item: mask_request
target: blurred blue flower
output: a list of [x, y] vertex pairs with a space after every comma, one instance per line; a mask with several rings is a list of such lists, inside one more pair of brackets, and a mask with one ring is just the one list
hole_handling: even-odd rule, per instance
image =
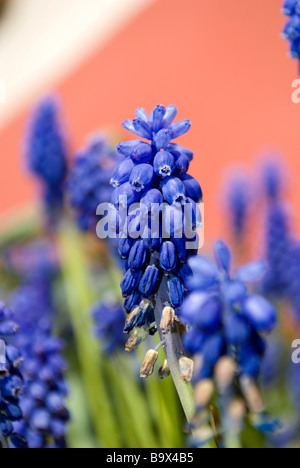
[[226, 185], [226, 190], [225, 190], [227, 214], [229, 218], [229, 226], [233, 233], [235, 240], [239, 243], [244, 240], [245, 236], [247, 235], [247, 231], [252, 203], [252, 198], [248, 180], [240, 172], [237, 174], [231, 175]]
[[123, 307], [120, 303], [107, 300], [108, 301], [102, 301], [95, 305], [92, 310], [92, 314], [94, 321], [94, 326], [96, 335], [100, 340], [105, 352], [109, 355], [114, 353], [121, 348], [123, 349], [126, 341], [125, 336], [123, 332], [125, 315]]
[[[118, 184], [119, 176], [122, 176], [121, 171], [117, 172], [113, 172], [117, 163], [121, 160], [120, 156], [109, 147], [104, 137], [100, 135], [95, 135], [88, 143], [76, 156], [68, 178], [67, 188], [71, 205], [74, 209], [79, 227], [84, 231], [91, 230], [96, 230], [96, 225], [99, 219], [96, 214], [98, 205], [102, 203], [109, 203], [110, 201], [113, 189], [110, 185], [110, 180], [114, 184]], [[127, 173], [128, 169], [123, 166], [123, 171]]]
[[63, 193], [64, 185], [67, 174], [67, 151], [65, 138], [59, 118], [59, 108], [58, 101], [53, 97], [48, 97], [41, 101], [33, 114], [29, 127], [28, 134], [26, 140], [26, 147], [25, 151], [27, 163], [29, 168], [32, 172], [37, 177], [41, 184], [44, 202], [48, 211], [51, 216], [61, 209], [63, 201]]
[[[265, 347], [260, 337], [261, 333], [268, 333], [274, 329], [277, 323], [277, 314], [272, 304], [262, 297], [250, 293], [246, 283], [259, 282], [266, 271], [263, 261], [241, 267], [232, 278], [230, 274], [231, 264], [231, 255], [229, 249], [221, 240], [215, 245], [215, 253], [217, 266], [208, 260], [200, 256], [191, 258], [189, 263], [193, 276], [187, 279], [186, 287], [193, 292], [185, 299], [181, 314], [182, 320], [192, 327], [192, 332], [185, 335], [185, 345], [191, 354], [204, 354], [203, 365], [196, 379], [200, 379], [213, 376], [214, 368], [220, 358], [226, 356], [234, 358], [239, 364], [239, 373], [257, 379], [260, 369]], [[195, 340], [196, 330], [199, 336]]]
[[277, 163], [269, 162], [264, 165], [262, 174], [263, 184], [263, 189], [267, 200], [266, 211], [265, 236], [265, 255], [268, 265], [268, 270], [263, 283], [263, 291], [267, 294], [273, 295], [275, 297], [286, 297], [286, 291], [289, 281], [288, 274], [290, 258], [290, 252], [292, 241], [289, 216], [288, 211], [283, 199], [284, 177], [283, 170]]
[[43, 281], [41, 277], [40, 282], [34, 281], [28, 282], [13, 292], [10, 301], [15, 310], [20, 326], [20, 332], [11, 342], [22, 350], [24, 361], [21, 367], [24, 378], [24, 392], [20, 400], [20, 404], [23, 412], [23, 420], [14, 424], [14, 428], [27, 439], [29, 448], [46, 448], [51, 447], [66, 448], [66, 440], [67, 422], [69, 418], [69, 414], [65, 406], [65, 400], [68, 392], [64, 378], [64, 374], [66, 370], [66, 363], [62, 353], [64, 346], [63, 342], [53, 334], [52, 318], [53, 308], [51, 293], [51, 283]]

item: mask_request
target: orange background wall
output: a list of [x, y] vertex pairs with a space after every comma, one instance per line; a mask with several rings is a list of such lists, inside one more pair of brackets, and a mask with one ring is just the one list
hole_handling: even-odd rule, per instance
[[[196, 156], [191, 171], [202, 183], [205, 195], [206, 236], [221, 235], [220, 212], [217, 208], [218, 193], [225, 168], [230, 164], [243, 163], [249, 166], [258, 155], [273, 148], [282, 152], [292, 169], [294, 178], [293, 196], [297, 210], [300, 214], [300, 185], [297, 180], [300, 166], [299, 106], [291, 102], [291, 83], [297, 76], [297, 63], [287, 56], [287, 43], [279, 35], [285, 20], [280, 13], [282, 0], [158, 0], [122, 31], [104, 48], [92, 54], [77, 71], [55, 87], [62, 97], [69, 128], [74, 147], [83, 144], [86, 134], [105, 126], [114, 126], [123, 136], [120, 123], [126, 118], [132, 117], [136, 107], [143, 106], [150, 111], [155, 104], [175, 104], [180, 108], [179, 118], [191, 118], [193, 125], [191, 132], [181, 140], [183, 144], [193, 149]], [[0, 137], [0, 212], [32, 199], [34, 190], [20, 163], [21, 140], [28, 108], [2, 131]]]

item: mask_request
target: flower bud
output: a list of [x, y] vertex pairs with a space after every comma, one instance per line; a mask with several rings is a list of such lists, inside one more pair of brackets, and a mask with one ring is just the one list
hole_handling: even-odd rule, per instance
[[149, 297], [150, 296], [154, 293], [157, 286], [157, 282], [159, 273], [159, 270], [154, 266], [148, 266], [145, 271], [139, 285], [139, 290], [145, 297]]
[[150, 140], [152, 140], [152, 133], [151, 129], [148, 124], [148, 123], [143, 120], [139, 118], [137, 118], [132, 121], [133, 125], [134, 128], [136, 132], [140, 137]]
[[169, 203], [171, 205], [175, 203], [180, 203], [178, 204], [184, 205], [186, 201], [186, 192], [185, 187], [183, 183], [179, 178], [173, 177], [167, 177], [162, 183], [162, 190], [165, 201]]
[[127, 157], [130, 157], [132, 153], [138, 146], [142, 144], [147, 144], [142, 141], [134, 140], [132, 141], [128, 141], [119, 143], [117, 146], [117, 151], [121, 154]]
[[148, 332], [142, 328], [135, 328], [129, 338], [125, 346], [125, 350], [128, 352], [133, 352], [131, 351], [137, 350], [141, 343], [145, 341], [146, 337], [148, 336]]
[[130, 155], [133, 162], [138, 164], [149, 163], [153, 157], [153, 154], [151, 146], [147, 143], [143, 142], [140, 142], [133, 150]]
[[160, 177], [165, 178], [171, 176], [173, 172], [175, 169], [175, 162], [174, 157], [171, 153], [164, 151], [160, 151], [162, 152], [158, 152], [154, 159], [154, 172]]
[[139, 201], [140, 197], [140, 193], [134, 190], [129, 182], [126, 182], [126, 183], [115, 189], [112, 195], [112, 202], [115, 206], [119, 205], [124, 206], [129, 206]]
[[113, 173], [110, 183], [114, 188], [116, 188], [129, 181], [132, 171], [135, 166], [134, 162], [129, 158], [127, 158], [119, 164], [118, 164]]
[[138, 320], [140, 317], [142, 313], [139, 306], [136, 306], [132, 311], [127, 317], [125, 323], [124, 329], [124, 333], [127, 334], [131, 332], [136, 325]]
[[252, 295], [246, 300], [243, 309], [245, 315], [249, 321], [258, 332], [268, 332], [272, 331], [275, 327], [277, 323], [277, 314], [276, 310], [272, 304], [264, 298], [260, 296]]
[[138, 292], [135, 293], [129, 296], [125, 299], [124, 306], [126, 312], [129, 313], [131, 312], [136, 305], [139, 305], [142, 299], [142, 295]]
[[187, 156], [190, 162], [193, 160], [194, 154], [192, 151], [180, 145], [173, 143], [169, 143], [171, 144], [167, 147], [167, 151], [168, 151], [176, 158], [178, 158], [182, 154]]
[[192, 124], [190, 120], [183, 120], [185, 121], [178, 122], [173, 124], [169, 126], [169, 128], [172, 132], [174, 140], [175, 139], [183, 135], [189, 131], [191, 127]]
[[186, 195], [187, 197], [192, 199], [193, 200], [197, 203], [201, 202], [203, 198], [203, 193], [199, 183], [196, 179], [189, 175], [184, 175], [181, 177], [184, 187], [185, 187]]
[[171, 141], [173, 137], [173, 136], [172, 132], [168, 129], [162, 129], [155, 135], [154, 140], [156, 145], [157, 151], [160, 151], [161, 149], [165, 150]]
[[158, 358], [159, 355], [157, 351], [153, 350], [149, 350], [147, 353], [140, 372], [140, 377], [143, 378], [147, 378], [151, 375], [153, 374], [156, 362], [157, 362]]
[[180, 279], [176, 277], [172, 277], [168, 282], [168, 286], [170, 301], [172, 306], [176, 309], [181, 307], [183, 302], [184, 296], [184, 287]]
[[168, 272], [172, 271], [176, 268], [177, 262], [177, 254], [175, 246], [172, 242], [168, 241], [167, 241], [162, 244], [162, 245], [160, 253], [160, 264], [163, 269]]
[[171, 331], [172, 327], [174, 326], [175, 320], [175, 312], [173, 308], [169, 307], [165, 307], [162, 313], [162, 318], [160, 323], [160, 327], [163, 334], [166, 334]]
[[162, 126], [165, 128], [169, 127], [172, 123], [176, 117], [178, 113], [178, 110], [176, 106], [172, 105], [171, 105], [166, 108], [166, 112], [163, 119]]
[[162, 366], [159, 370], [158, 374], [160, 379], [162, 379], [166, 378], [170, 376], [170, 371], [167, 360], [165, 360]]
[[152, 214], [150, 215], [158, 216], [160, 213], [162, 209], [161, 205], [162, 205], [164, 201], [161, 192], [157, 189], [151, 189], [143, 195], [140, 202], [141, 204], [145, 205], [146, 208], [149, 215]]
[[126, 297], [134, 293], [134, 292], [138, 285], [140, 281], [142, 276], [142, 272], [140, 271], [135, 273], [133, 272], [129, 269], [125, 274], [121, 282], [121, 287], [123, 295], [123, 297]]
[[180, 374], [182, 379], [187, 383], [191, 382], [193, 376], [194, 366], [194, 361], [186, 357], [183, 357], [179, 359]]
[[152, 126], [153, 132], [157, 133], [162, 127], [163, 125], [163, 120], [165, 116], [166, 112], [166, 108], [164, 106], [160, 105], [159, 105], [155, 107], [152, 113], [152, 117], [153, 121]]
[[147, 254], [147, 250], [146, 248], [143, 240], [137, 240], [132, 247], [129, 255], [128, 264], [129, 268], [134, 272], [136, 272], [140, 270], [144, 265], [146, 260]]
[[129, 238], [120, 238], [119, 243], [119, 253], [122, 259], [127, 259], [131, 251], [132, 245], [133, 247], [133, 240]]
[[132, 172], [130, 178], [130, 183], [133, 190], [139, 193], [149, 189], [151, 187], [153, 180], [154, 176], [154, 172], [153, 167], [149, 164], [140, 164], [136, 166], [135, 167]]

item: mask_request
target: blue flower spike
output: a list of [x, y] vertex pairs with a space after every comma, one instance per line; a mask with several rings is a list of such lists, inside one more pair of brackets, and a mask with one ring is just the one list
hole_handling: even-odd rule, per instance
[[[177, 139], [186, 134], [191, 128], [190, 119], [174, 123], [178, 111], [174, 105], [166, 107], [158, 104], [149, 115], [142, 107], [136, 110], [136, 118], [123, 122], [123, 127], [139, 137], [136, 141], [121, 142], [117, 147], [118, 152], [125, 158], [115, 170], [111, 183], [116, 188], [112, 196], [112, 202], [119, 214], [125, 208], [121, 198], [126, 198], [130, 228], [126, 232], [126, 240], [120, 239], [119, 250], [122, 258], [127, 260], [121, 287], [125, 302], [125, 310], [130, 315], [125, 327], [125, 333], [131, 333], [125, 349], [132, 351], [145, 339], [145, 333], [151, 335], [158, 331], [163, 340], [165, 335], [171, 340], [175, 337], [181, 342], [175, 318], [180, 311], [186, 292], [184, 282], [187, 268], [187, 261], [193, 254], [198, 245], [197, 231], [201, 225], [200, 211], [197, 204], [203, 201], [203, 194], [199, 182], [187, 173], [193, 157], [193, 152], [177, 143]], [[182, 359], [182, 374], [186, 380], [192, 366], [187, 364], [183, 356], [176, 356], [174, 361]], [[161, 322], [163, 310], [169, 310], [170, 320]], [[144, 215], [138, 220], [136, 204], [140, 204], [140, 210]], [[143, 370], [142, 375], [147, 378], [154, 371], [151, 364], [151, 372]], [[120, 221], [120, 231], [124, 237], [125, 222]], [[170, 343], [165, 345], [165, 349], [173, 348]], [[168, 328], [172, 328], [173, 334], [168, 334]], [[138, 238], [133, 228], [138, 228]], [[188, 245], [193, 244], [193, 251]]]
[[67, 174], [67, 144], [60, 120], [59, 115], [59, 103], [57, 97], [51, 96], [43, 99], [37, 106], [32, 116], [29, 126], [25, 147], [25, 155], [27, 164], [29, 169], [37, 178], [40, 183], [44, 203], [50, 219], [54, 218], [56, 213], [61, 211], [63, 203], [65, 181]]
[[266, 414], [258, 383], [265, 349], [265, 334], [273, 331], [277, 325], [277, 312], [272, 304], [261, 296], [252, 294], [248, 287], [249, 283], [261, 281], [266, 270], [264, 262], [257, 262], [241, 268], [234, 276], [231, 272], [231, 253], [227, 245], [222, 241], [217, 241], [214, 247], [217, 266], [201, 256], [190, 258], [189, 263], [192, 273], [187, 279], [186, 287], [191, 291], [184, 300], [179, 317], [188, 327], [184, 339], [184, 344], [188, 352], [193, 355], [198, 363], [194, 375], [194, 381], [196, 388], [197, 407], [202, 418], [202, 424], [206, 424], [202, 411], [208, 411], [211, 399], [207, 399], [205, 409], [201, 403], [202, 397], [196, 387], [202, 388], [205, 384], [216, 389], [219, 397], [223, 423], [225, 445], [232, 445], [232, 435], [235, 431], [235, 425], [232, 419], [232, 407], [238, 404], [239, 398], [235, 388], [235, 378], [239, 383], [241, 392], [245, 400], [243, 404], [239, 403], [240, 416], [238, 434], [239, 438], [244, 426], [246, 407], [250, 409], [252, 420], [259, 421], [255, 427], [260, 428], [270, 428], [270, 418]]

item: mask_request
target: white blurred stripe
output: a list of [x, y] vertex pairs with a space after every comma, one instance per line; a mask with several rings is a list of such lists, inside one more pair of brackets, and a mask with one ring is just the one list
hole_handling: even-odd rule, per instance
[[30, 98], [43, 89], [70, 72], [96, 47], [104, 46], [106, 42], [138, 13], [156, 0], [10, 0], [6, 15], [0, 21], [0, 80], [2, 88], [6, 90], [6, 95], [0, 104], [0, 126], [4, 125]]

